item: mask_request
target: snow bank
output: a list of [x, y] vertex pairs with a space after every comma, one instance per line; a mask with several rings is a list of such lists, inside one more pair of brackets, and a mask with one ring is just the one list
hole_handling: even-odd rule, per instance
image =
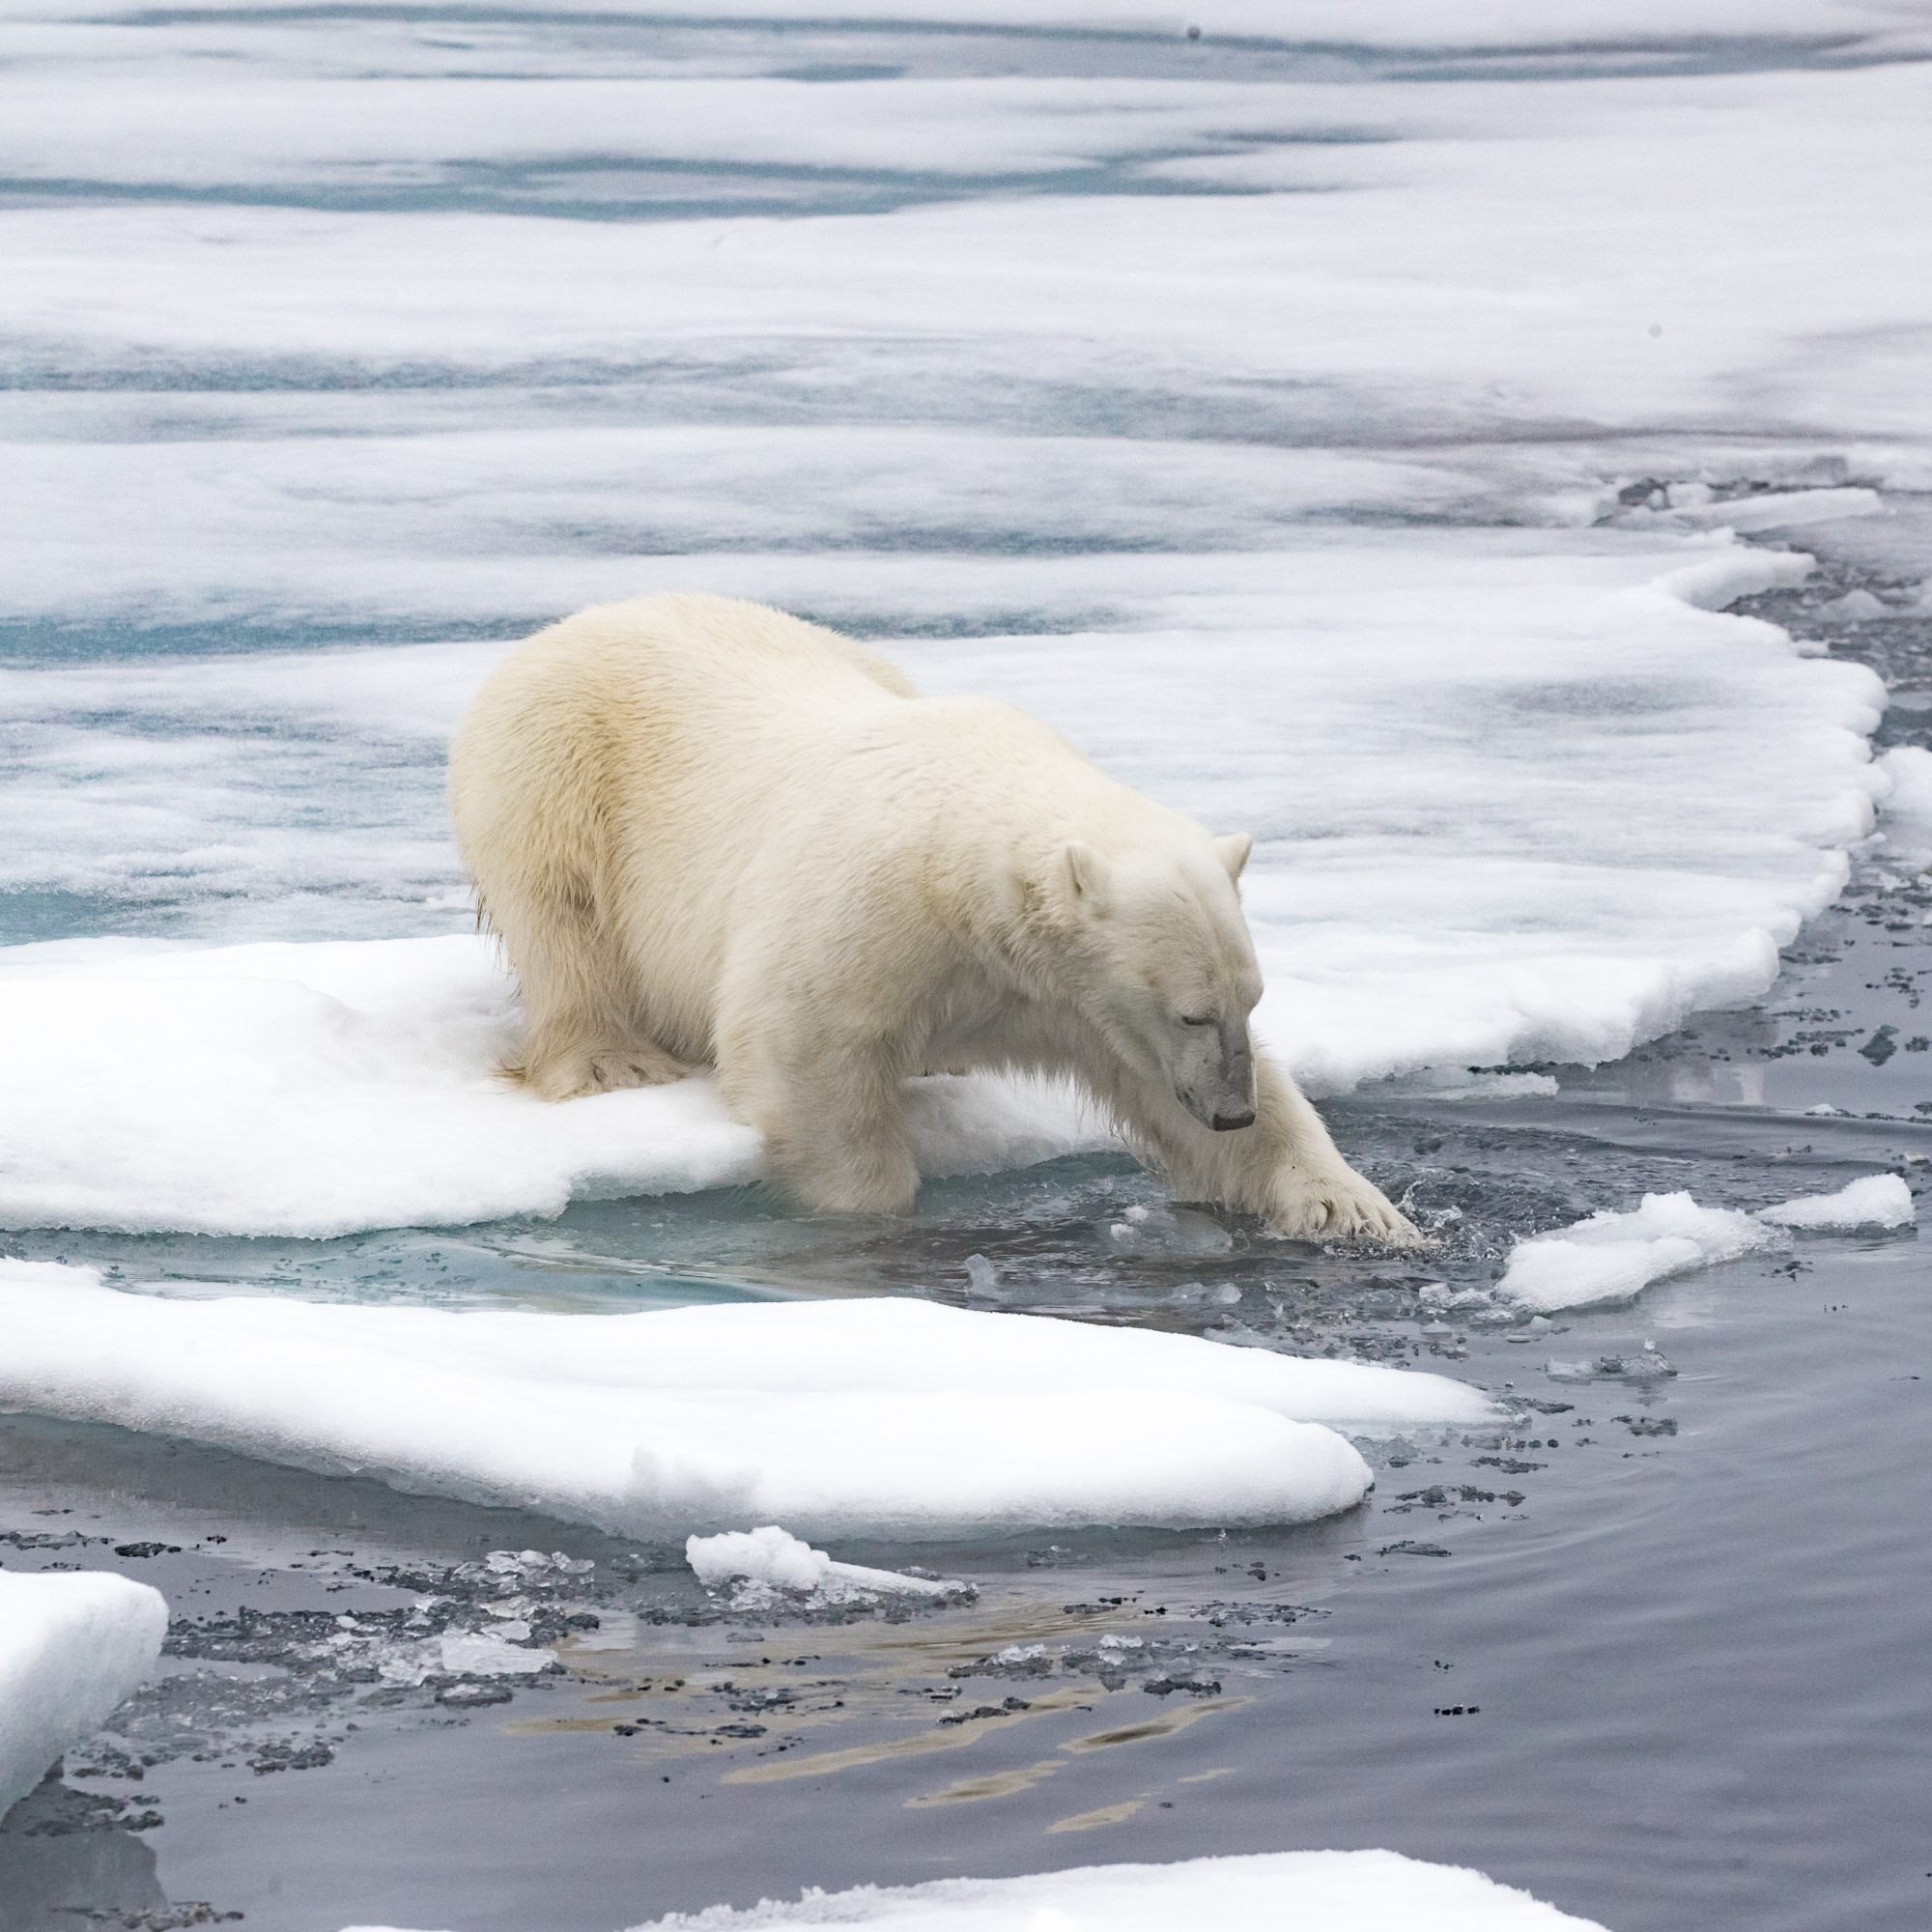
[[162, 1596], [149, 1586], [107, 1573], [43, 1575], [0, 1571], [0, 1814], [30, 1790], [69, 1747], [96, 1730], [134, 1689], [158, 1657], [169, 1615]]
[[[793, 1928], [851, 1925], [886, 1932], [1193, 1932], [1208, 1924], [1222, 1932], [1605, 1932], [1602, 1928], [1469, 1869], [1430, 1863], [1377, 1850], [1347, 1852], [1294, 1852], [1199, 1859], [1163, 1864], [1118, 1864], [995, 1880], [945, 1879], [904, 1888], [863, 1887], [837, 1893], [809, 1890], [795, 1903], [766, 1901], [743, 1911], [722, 1906], [692, 1914], [673, 1914], [633, 1932], [793, 1932]], [[354, 1927], [345, 1932], [384, 1932], [384, 1928]]]
[[1905, 1180], [1896, 1175], [1866, 1176], [1829, 1195], [1803, 1197], [1751, 1213], [1697, 1206], [1688, 1192], [1644, 1195], [1637, 1209], [1622, 1212], [1603, 1210], [1570, 1227], [1516, 1242], [1497, 1290], [1521, 1305], [1542, 1312], [1627, 1301], [1655, 1282], [1784, 1244], [1786, 1229], [1843, 1231], [1906, 1227], [1916, 1218], [1913, 1199]]
[[881, 1596], [944, 1600], [969, 1594], [968, 1585], [839, 1562], [775, 1524], [686, 1540], [686, 1558], [699, 1581], [709, 1589], [735, 1581], [731, 1606], [740, 1609], [767, 1607], [783, 1595], [806, 1598], [818, 1605], [874, 1602]]
[[1328, 1421], [1364, 1433], [1473, 1422], [1490, 1412], [1479, 1391], [1435, 1376], [1276, 1356], [1186, 1338], [896, 1300], [753, 1304], [603, 1317], [332, 1305], [259, 1296], [192, 1300], [109, 1291], [85, 1268], [53, 1283], [0, 1263], [0, 1406], [103, 1420], [317, 1470], [366, 1475], [402, 1489], [536, 1509], [633, 1536], [673, 1537], [780, 1520], [807, 1533], [944, 1536], [986, 1525], [1298, 1521], [1351, 1507], [1371, 1485], [1367, 1464]]
[[1912, 1225], [1916, 1217], [1914, 1199], [1905, 1179], [1893, 1173], [1862, 1177], [1831, 1194], [1800, 1197], [1759, 1211], [1760, 1220], [1781, 1227], [1800, 1230], [1843, 1231], [1896, 1229]]

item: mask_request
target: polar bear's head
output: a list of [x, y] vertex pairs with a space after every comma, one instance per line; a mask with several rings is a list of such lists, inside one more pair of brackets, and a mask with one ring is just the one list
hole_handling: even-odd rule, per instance
[[1244, 833], [1215, 839], [1184, 819], [1168, 838], [1107, 850], [1077, 840], [1060, 848], [1061, 892], [1074, 992], [1084, 1014], [1137, 1074], [1169, 1087], [1189, 1115], [1218, 1132], [1247, 1127], [1255, 1120], [1255, 1073], [1248, 1019], [1262, 993], [1262, 980], [1236, 888], [1253, 842]]

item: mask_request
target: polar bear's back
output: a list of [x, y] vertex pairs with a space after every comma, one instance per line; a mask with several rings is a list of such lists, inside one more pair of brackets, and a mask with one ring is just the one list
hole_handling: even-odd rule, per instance
[[545, 629], [513, 650], [480, 690], [451, 743], [448, 793], [459, 844], [477, 886], [480, 904], [526, 976], [525, 931], [621, 952], [624, 969], [652, 980], [664, 1031], [695, 1058], [705, 1053], [730, 897], [777, 829], [822, 792], [846, 747], [919, 694], [899, 670], [833, 632], [754, 604], [709, 596], [662, 596], [593, 608]]
[[919, 695], [898, 670], [830, 631], [757, 605], [717, 597], [687, 595], [640, 599], [585, 610], [533, 636], [512, 651], [486, 683], [460, 725], [450, 753], [451, 797], [461, 841], [495, 816], [571, 801], [611, 819], [620, 794], [639, 802], [658, 799], [719, 824], [744, 808], [746, 790], [784, 781], [791, 763], [873, 710]]

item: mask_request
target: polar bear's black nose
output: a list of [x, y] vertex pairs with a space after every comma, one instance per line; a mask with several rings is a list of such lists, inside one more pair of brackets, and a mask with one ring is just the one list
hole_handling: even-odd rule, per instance
[[1238, 1115], [1215, 1114], [1210, 1122], [1213, 1131], [1231, 1131], [1245, 1128], [1252, 1124], [1256, 1117], [1251, 1109]]

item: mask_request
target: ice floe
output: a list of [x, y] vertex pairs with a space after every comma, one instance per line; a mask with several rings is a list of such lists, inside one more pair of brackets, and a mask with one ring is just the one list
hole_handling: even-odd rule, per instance
[[[91, 17], [69, 0], [35, 0], [0, 76], [0, 167], [48, 187], [0, 209], [0, 249], [32, 265], [0, 316], [0, 418], [16, 502], [0, 538], [0, 627], [23, 654], [0, 669], [0, 907], [9, 931], [297, 938], [441, 934], [467, 913], [439, 802], [442, 737], [497, 647], [492, 639], [593, 599], [674, 586], [745, 591], [865, 629], [935, 691], [986, 690], [1042, 711], [1130, 782], [1260, 841], [1247, 893], [1270, 992], [1261, 1031], [1318, 1088], [1526, 1059], [1612, 1059], [1698, 1007], [1762, 990], [1799, 923], [1833, 897], [1886, 780], [1866, 758], [1879, 685], [1720, 607], [1803, 576], [1804, 558], [1726, 537], [1872, 510], [1871, 481], [1932, 476], [1932, 405], [1911, 350], [1929, 315], [1899, 230], [1846, 210], [1916, 209], [1932, 148], [1914, 17], [1880, 4], [1462, 8], [1452, 48], [1420, 4], [1220, 7], [1195, 51], [1174, 17], [1125, 0], [863, 6], [848, 17], [706, 0], [733, 48], [679, 26], [642, 52], [619, 7], [525, 10], [508, 71], [372, 13], [314, 31], [241, 8]], [[142, 961], [126, 946], [0, 967], [38, 979], [0, 1013], [0, 1224], [302, 1235], [554, 1211], [572, 1196], [722, 1185], [756, 1175], [755, 1151], [701, 1086], [538, 1111], [487, 1076], [515, 1010], [483, 948]], [[983, 1084], [926, 1090], [918, 1103], [927, 1171], [1004, 1166], [1093, 1143], [1092, 1123], [1062, 1100]], [[1506, 46], [1532, 80], [1470, 55]]]
[[941, 1601], [971, 1595], [970, 1586], [952, 1581], [840, 1562], [775, 1524], [686, 1540], [686, 1557], [695, 1575], [708, 1589], [732, 1584], [731, 1605], [739, 1610], [766, 1608], [781, 1601], [799, 1600], [815, 1606], [877, 1602], [880, 1598]]
[[0, 1813], [33, 1787], [68, 1747], [95, 1731], [134, 1689], [157, 1660], [168, 1618], [166, 1603], [156, 1589], [110, 1573], [26, 1574], [0, 1570]]
[[[11, 980], [0, 1025], [15, 1072], [0, 1109], [0, 1225], [326, 1236], [373, 1226], [462, 1223], [561, 1209], [571, 1198], [684, 1190], [752, 1181], [762, 1172], [757, 1136], [728, 1120], [709, 1079], [550, 1106], [503, 1083], [495, 1068], [518, 1029], [513, 988], [487, 942], [455, 937], [153, 952], [113, 943], [86, 950], [79, 971]], [[919, 1083], [911, 1104], [916, 1147], [925, 1173], [984, 1171], [1110, 1142], [1100, 1124], [1064, 1090], [943, 1075]], [[0, 954], [0, 974], [32, 963], [29, 948]]]
[[1644, 1195], [1637, 1209], [1622, 1212], [1603, 1210], [1568, 1228], [1517, 1242], [1498, 1285], [1500, 1293], [1527, 1308], [1544, 1312], [1625, 1301], [1657, 1281], [1775, 1246], [1778, 1235], [1749, 1213], [1698, 1206], [1688, 1191]]
[[[1604, 1928], [1466, 1868], [1425, 1862], [1385, 1850], [1291, 1852], [1198, 1859], [1168, 1863], [1102, 1865], [998, 1880], [944, 1879], [908, 1887], [864, 1887], [834, 1893], [810, 1889], [797, 1902], [765, 1901], [744, 1910], [719, 1906], [695, 1913], [676, 1913], [632, 1929], [638, 1932], [796, 1932], [830, 1925], [865, 1926], [879, 1932], [1191, 1932], [1209, 1924], [1228, 1932], [1605, 1932]], [[344, 1932], [389, 1932], [364, 1925]]]
[[1862, 1177], [1833, 1193], [1800, 1197], [1759, 1211], [1759, 1219], [1784, 1228], [1838, 1232], [1897, 1229], [1913, 1225], [1916, 1215], [1914, 1199], [1906, 1180], [1895, 1173]]
[[[1836, 894], [1882, 785], [1864, 748], [1884, 693], [1862, 667], [1799, 659], [1778, 631], [1700, 608], [1804, 573], [1804, 559], [1700, 542], [1695, 560], [1609, 538], [1586, 560], [1529, 533], [1503, 539], [1367, 539], [1227, 564], [1212, 594], [1186, 595], [1172, 558], [1115, 575], [1144, 587], [1141, 629], [915, 645], [901, 653], [931, 690], [994, 692], [1041, 713], [1128, 780], [1220, 827], [1246, 826], [1260, 839], [1243, 887], [1268, 985], [1260, 1031], [1321, 1092], [1392, 1073], [1533, 1058], [1604, 1061], [1705, 1005], [1763, 989], [1784, 941]], [[120, 939], [0, 951], [0, 1047], [13, 1072], [0, 1112], [0, 1225], [309, 1235], [557, 1211], [570, 1197], [683, 1190], [755, 1179], [759, 1152], [702, 1082], [545, 1107], [492, 1077], [519, 1024], [513, 989], [484, 940], [451, 935], [382, 942], [157, 949]], [[14, 875], [36, 893], [191, 890], [216, 903], [275, 892], [289, 920], [448, 920], [422, 901], [463, 895], [450, 857], [426, 857], [441, 735], [492, 651], [476, 648], [11, 674], [18, 732], [46, 734], [18, 766], [16, 811], [78, 869]], [[1106, 1142], [1095, 1120], [1065, 1094], [979, 1080], [924, 1082], [914, 1103], [916, 1147], [927, 1174], [1010, 1166]], [[178, 766], [218, 715], [258, 724], [208, 749], [199, 782], [243, 815], [203, 848]], [[1084, 596], [1097, 583], [1086, 564], [1034, 582]], [[74, 750], [74, 717], [120, 720]], [[325, 805], [314, 759], [335, 754]], [[117, 737], [146, 705], [153, 724]]]
[[797, 1533], [945, 1536], [989, 1525], [1202, 1524], [1309, 1520], [1352, 1506], [1370, 1488], [1370, 1469], [1338, 1429], [1365, 1435], [1478, 1422], [1491, 1413], [1480, 1391], [1436, 1376], [1219, 1347], [1194, 1338], [945, 1307], [907, 1299], [745, 1304], [605, 1317], [312, 1303], [266, 1295], [191, 1299], [109, 1290], [92, 1270], [0, 1265], [0, 1406], [106, 1421], [321, 1471], [369, 1476], [400, 1489], [536, 1509], [633, 1536], [682, 1537], [780, 1521]]
[[1908, 1184], [1896, 1174], [1862, 1177], [1833, 1194], [1803, 1197], [1752, 1212], [1698, 1206], [1688, 1191], [1644, 1195], [1637, 1208], [1627, 1211], [1602, 1210], [1574, 1225], [1518, 1241], [1509, 1255], [1497, 1291], [1522, 1306], [1542, 1313], [1627, 1301], [1652, 1283], [1785, 1244], [1787, 1229], [1847, 1231], [1911, 1226], [1916, 1212]]

